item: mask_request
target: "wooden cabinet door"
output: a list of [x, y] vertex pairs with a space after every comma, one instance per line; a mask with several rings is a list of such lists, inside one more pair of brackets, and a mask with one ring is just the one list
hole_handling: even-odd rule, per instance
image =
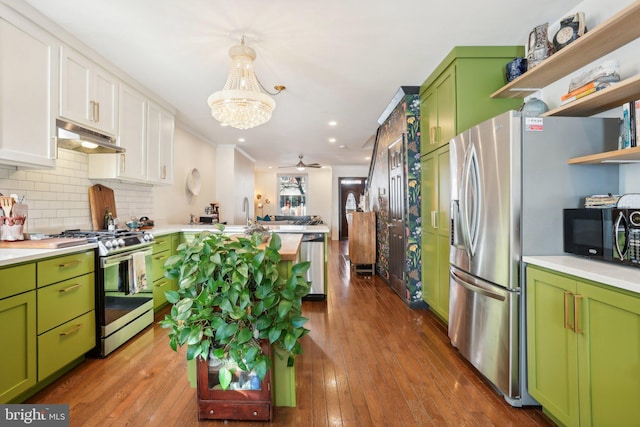
[[57, 57], [54, 52], [57, 46], [52, 36], [35, 26], [25, 19], [0, 5], [0, 82], [0, 163], [21, 166], [54, 167], [56, 155], [54, 137], [57, 91]]
[[4, 325], [0, 330], [0, 341], [2, 345], [2, 351], [0, 351], [0, 403], [7, 403], [36, 384], [37, 379], [36, 374], [36, 291], [30, 291], [11, 297], [0, 300], [0, 325]]
[[98, 66], [83, 55], [67, 47], [63, 46], [60, 51], [61, 74], [60, 110], [60, 116], [67, 119], [109, 135], [117, 135], [118, 82], [116, 78]]
[[618, 291], [578, 281], [577, 294], [583, 297], [576, 303], [578, 328], [578, 345], [580, 389], [580, 425], [589, 426], [626, 426], [637, 425], [640, 419], [640, 331], [640, 295]]
[[449, 228], [450, 180], [449, 147], [445, 146], [421, 158], [421, 205], [422, 227], [422, 276], [423, 298], [429, 305], [433, 311], [446, 321], [448, 320], [449, 286]]
[[173, 116], [152, 102], [148, 102], [147, 125], [147, 179], [154, 183], [169, 185], [173, 183], [173, 143], [174, 121]]
[[455, 64], [449, 67], [438, 79], [435, 84], [437, 95], [437, 110], [438, 122], [436, 136], [437, 134], [436, 144], [438, 147], [447, 145], [451, 139], [457, 135], [456, 120], [457, 109], [456, 102], [456, 69]]
[[147, 172], [146, 149], [146, 114], [147, 102], [146, 97], [134, 89], [125, 85], [121, 85], [120, 89], [119, 126], [119, 145], [126, 149], [126, 153], [119, 154], [120, 158], [118, 170], [118, 176], [139, 181], [145, 181]]
[[425, 146], [425, 153], [445, 145], [456, 135], [456, 113], [455, 90], [455, 65], [452, 65], [437, 79], [429, 89], [422, 94], [421, 99], [421, 132], [424, 141], [429, 141]]
[[529, 392], [544, 408], [565, 425], [579, 425], [579, 419], [577, 336], [572, 329], [574, 325], [574, 298], [576, 291], [576, 284], [574, 280], [529, 266], [526, 271], [526, 286], [528, 365], [528, 384]]
[[60, 50], [61, 83], [60, 102], [60, 116], [82, 125], [93, 126], [91, 119], [93, 111], [91, 101], [91, 62], [86, 58], [78, 53], [63, 45]]
[[438, 124], [437, 97], [435, 88], [431, 86], [421, 97], [421, 104], [420, 108], [421, 116], [421, 121], [420, 125], [421, 129], [421, 135], [425, 153], [437, 148], [437, 128]]
[[118, 83], [117, 79], [109, 73], [99, 68], [96, 68], [92, 77], [93, 91], [93, 98], [95, 103], [94, 122], [94, 126], [101, 131], [107, 134], [113, 135], [117, 135], [118, 125]]
[[435, 154], [431, 153], [426, 155], [421, 158], [421, 219], [422, 229], [421, 238], [422, 260], [422, 296], [424, 301], [430, 306], [435, 306], [437, 297], [437, 268], [436, 270], [438, 252], [437, 237], [434, 221], [434, 213], [437, 209], [437, 168]]

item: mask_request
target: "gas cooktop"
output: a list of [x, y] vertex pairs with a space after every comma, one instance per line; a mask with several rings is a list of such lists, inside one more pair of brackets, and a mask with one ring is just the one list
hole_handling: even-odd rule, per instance
[[106, 230], [91, 231], [87, 230], [72, 229], [61, 232], [57, 237], [66, 237], [85, 238], [90, 242], [94, 242], [98, 244], [99, 251], [99, 255], [104, 256], [108, 255], [136, 249], [141, 247], [145, 247], [153, 244], [154, 238], [152, 234], [141, 231], [132, 231], [125, 229], [120, 229], [112, 231]]

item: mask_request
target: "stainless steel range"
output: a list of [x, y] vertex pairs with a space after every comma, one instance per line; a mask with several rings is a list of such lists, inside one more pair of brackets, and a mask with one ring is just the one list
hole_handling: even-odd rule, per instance
[[98, 244], [98, 251], [96, 281], [96, 311], [97, 319], [96, 326], [97, 344], [94, 354], [105, 357], [148, 326], [153, 323], [153, 294], [150, 281], [147, 287], [147, 277], [151, 278], [151, 258], [154, 239], [152, 234], [141, 231], [118, 230], [114, 231], [92, 231], [68, 230], [60, 234], [60, 237], [82, 237]]

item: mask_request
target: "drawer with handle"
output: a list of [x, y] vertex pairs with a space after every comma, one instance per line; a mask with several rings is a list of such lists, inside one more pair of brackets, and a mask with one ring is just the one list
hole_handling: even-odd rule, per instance
[[67, 321], [94, 309], [95, 305], [95, 289], [94, 274], [92, 273], [60, 282], [48, 286], [39, 288], [37, 292], [38, 300], [37, 314], [38, 334], [42, 333]]
[[14, 295], [34, 289], [36, 284], [36, 274], [35, 263], [20, 265], [0, 269], [0, 283], [2, 284], [0, 287], [0, 299]]
[[37, 286], [40, 287], [89, 273], [94, 271], [95, 267], [95, 260], [94, 251], [85, 251], [87, 252], [76, 253], [64, 256], [44, 260], [37, 263]]
[[81, 316], [73, 319], [45, 333], [38, 336], [38, 381], [42, 381], [58, 370], [82, 356], [95, 347], [96, 334], [95, 333], [95, 311], [91, 311]]

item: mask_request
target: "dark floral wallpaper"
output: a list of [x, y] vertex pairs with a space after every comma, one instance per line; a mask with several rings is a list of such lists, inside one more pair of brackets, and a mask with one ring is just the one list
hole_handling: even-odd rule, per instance
[[380, 128], [377, 143], [374, 163], [369, 190], [370, 209], [377, 212], [377, 269], [380, 276], [389, 281], [389, 252], [388, 215], [389, 180], [388, 167], [388, 147], [405, 134], [404, 154], [405, 196], [405, 238], [406, 248], [404, 269], [405, 273], [405, 298], [408, 303], [422, 302], [421, 261], [420, 177], [420, 128], [419, 95], [405, 95]]

